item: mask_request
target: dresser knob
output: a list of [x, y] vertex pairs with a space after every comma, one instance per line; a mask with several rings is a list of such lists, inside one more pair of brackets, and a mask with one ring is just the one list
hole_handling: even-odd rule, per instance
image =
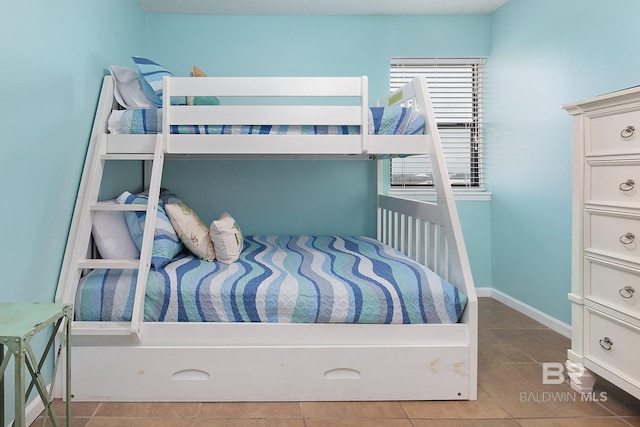
[[619, 292], [620, 296], [624, 298], [629, 299], [633, 297], [635, 290], [632, 286], [624, 286], [626, 287], [620, 289]]
[[635, 236], [633, 233], [629, 232], [628, 232], [623, 235], [619, 237], [619, 240], [622, 244], [627, 245], [628, 245], [634, 242]]
[[599, 340], [599, 343], [602, 348], [607, 351], [611, 350], [613, 345], [613, 344], [612, 340], [608, 337], [604, 337], [604, 338]]
[[627, 180], [619, 185], [619, 189], [622, 191], [626, 192], [630, 191], [634, 188], [635, 184], [635, 181], [632, 179], [627, 179]]
[[634, 135], [635, 129], [635, 127], [633, 126], [628, 126], [620, 132], [621, 137], [625, 139], [629, 139], [630, 138]]

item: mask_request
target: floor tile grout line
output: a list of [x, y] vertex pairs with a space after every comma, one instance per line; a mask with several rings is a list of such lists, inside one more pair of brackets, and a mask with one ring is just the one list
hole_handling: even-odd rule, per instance
[[[411, 419], [406, 411], [405, 406], [401, 403], [403, 402], [399, 402], [400, 409], [401, 409], [406, 418], [410, 420]], [[412, 425], [413, 427], [413, 423], [411, 423]]]
[[618, 416], [619, 419], [626, 424], [632, 427], [633, 427], [633, 424], [632, 424], [623, 417], [622, 416]]
[[506, 419], [516, 420], [515, 419], [515, 418], [498, 400], [492, 396], [490, 392], [484, 388], [479, 385], [477, 386], [478, 390], [482, 389], [482, 390], [502, 411], [510, 417]]
[[87, 424], [89, 424], [97, 414], [98, 413], [100, 409], [103, 404], [103, 402], [99, 402], [95, 409], [89, 418], [89, 420]]

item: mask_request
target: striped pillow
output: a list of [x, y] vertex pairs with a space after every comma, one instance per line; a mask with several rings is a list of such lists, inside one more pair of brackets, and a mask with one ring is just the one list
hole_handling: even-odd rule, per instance
[[163, 89], [163, 76], [171, 76], [175, 75], [160, 65], [148, 59], [135, 56], [132, 58], [136, 65], [140, 74], [140, 80], [144, 93], [155, 106], [162, 107]]
[[[162, 268], [167, 264], [179, 253], [183, 250], [184, 246], [173, 227], [170, 220], [165, 211], [164, 207], [164, 203], [161, 199], [158, 206], [154, 239], [151, 262], [156, 269]], [[143, 232], [146, 218], [146, 212], [142, 211], [126, 211], [125, 216], [130, 234], [138, 250], [141, 250], [143, 236]], [[148, 196], [143, 194], [135, 195], [126, 191], [116, 199], [123, 204], [147, 204], [148, 200]]]

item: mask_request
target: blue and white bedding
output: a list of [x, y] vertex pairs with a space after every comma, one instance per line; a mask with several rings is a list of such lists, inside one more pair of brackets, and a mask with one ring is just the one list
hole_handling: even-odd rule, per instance
[[[175, 134], [280, 134], [297, 135], [320, 134], [360, 134], [359, 126], [354, 126], [274, 125], [202, 125], [198, 126], [178, 125], [171, 126], [170, 133]], [[371, 107], [369, 113], [369, 134], [386, 135], [410, 135], [423, 133], [424, 127], [424, 117], [414, 109], [399, 107]], [[126, 110], [114, 110], [109, 118], [108, 129], [110, 134], [153, 134], [161, 132], [162, 124], [162, 109], [128, 109]]]
[[[246, 236], [244, 242], [244, 249], [238, 261], [232, 264], [202, 261], [184, 251], [163, 268], [151, 269], [146, 289], [144, 321], [196, 322], [353, 323], [456, 323], [466, 304], [466, 295], [430, 270], [379, 241], [367, 237], [305, 236]], [[75, 304], [75, 319], [89, 321], [127, 321], [131, 319], [136, 277], [135, 271], [98, 269], [83, 277], [78, 288]]]

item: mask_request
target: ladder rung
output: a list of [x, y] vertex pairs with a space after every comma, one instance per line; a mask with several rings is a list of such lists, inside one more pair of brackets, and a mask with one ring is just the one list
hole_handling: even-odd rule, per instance
[[140, 264], [139, 260], [126, 260], [104, 259], [84, 259], [79, 261], [78, 262], [78, 268], [85, 269], [85, 268], [90, 269], [138, 269]]
[[77, 337], [82, 336], [92, 337], [99, 336], [118, 336], [131, 337], [131, 323], [127, 322], [89, 321], [91, 322], [83, 321], [73, 321], [72, 335]]
[[147, 211], [147, 204], [116, 204], [98, 203], [96, 204], [92, 204], [89, 206], [90, 210], [95, 211]]
[[101, 157], [104, 160], [153, 160], [155, 155], [151, 154], [102, 154]]

